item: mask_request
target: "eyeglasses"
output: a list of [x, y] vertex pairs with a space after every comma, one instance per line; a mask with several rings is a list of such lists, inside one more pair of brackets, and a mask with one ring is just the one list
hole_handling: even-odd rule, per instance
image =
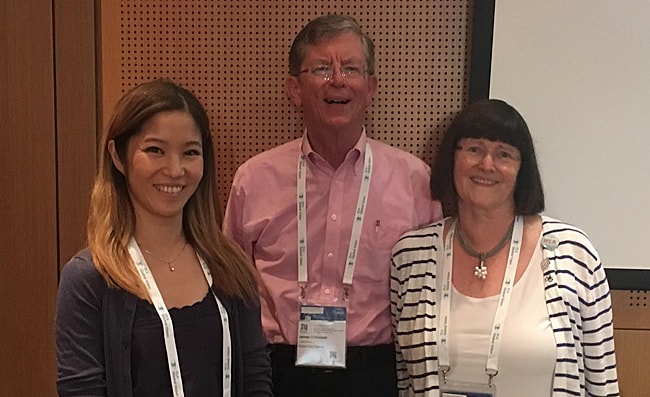
[[[334, 75], [335, 67], [331, 65], [318, 65], [306, 69], [300, 70], [300, 73], [308, 73], [314, 76], [319, 77], [326, 81], [330, 81]], [[341, 76], [344, 79], [350, 80], [362, 78], [367, 71], [363, 67], [354, 65], [350, 65], [346, 66], [343, 66], [339, 68]]]
[[513, 166], [520, 162], [521, 160], [519, 152], [516, 148], [503, 146], [500, 145], [491, 151], [484, 145], [480, 143], [468, 142], [462, 145], [458, 145], [456, 148], [460, 155], [468, 161], [477, 162], [477, 163], [481, 161], [489, 154], [495, 166], [500, 167], [508, 167]]

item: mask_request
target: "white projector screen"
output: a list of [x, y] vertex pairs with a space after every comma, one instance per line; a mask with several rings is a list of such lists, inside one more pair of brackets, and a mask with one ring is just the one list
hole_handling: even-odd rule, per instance
[[606, 268], [623, 269], [650, 269], [650, 256], [645, 254], [650, 248], [650, 209], [647, 204], [650, 197], [650, 0], [496, 0], [494, 4], [493, 34], [489, 70], [489, 97], [503, 99], [519, 110], [529, 125], [538, 154], [546, 196], [546, 214], [571, 223], [585, 230], [595, 245]]

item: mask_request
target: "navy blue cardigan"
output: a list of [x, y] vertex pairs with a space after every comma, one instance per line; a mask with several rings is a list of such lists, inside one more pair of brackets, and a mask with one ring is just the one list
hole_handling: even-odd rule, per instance
[[[109, 288], [95, 267], [88, 249], [83, 249], [63, 267], [58, 291], [56, 313], [57, 390], [60, 396], [86, 396], [127, 397], [132, 396], [131, 361], [131, 335], [138, 298], [122, 289]], [[272, 397], [270, 360], [261, 326], [259, 303], [245, 305], [243, 301], [228, 297], [212, 288], [228, 311], [233, 350], [232, 361], [232, 397]]]

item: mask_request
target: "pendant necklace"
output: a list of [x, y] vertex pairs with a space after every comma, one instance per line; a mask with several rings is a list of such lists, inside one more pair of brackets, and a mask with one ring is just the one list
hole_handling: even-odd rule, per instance
[[179, 258], [184, 251], [186, 247], [187, 243], [187, 241], [185, 241], [181, 249], [176, 256], [172, 257], [174, 258], [168, 260], [162, 259], [156, 256], [150, 251], [147, 249], [143, 247], [143, 250], [150, 256], [155, 259], [159, 261], [167, 264], [171, 272], [175, 271], [174, 262], [179, 259]]
[[513, 221], [499, 243], [492, 249], [486, 252], [479, 252], [474, 249], [467, 243], [461, 227], [461, 223], [459, 219], [457, 219], [457, 232], [458, 240], [461, 246], [466, 253], [479, 259], [479, 264], [475, 268], [474, 274], [477, 278], [485, 280], [488, 272], [485, 264], [485, 260], [499, 252], [512, 237], [514, 226], [514, 218]]

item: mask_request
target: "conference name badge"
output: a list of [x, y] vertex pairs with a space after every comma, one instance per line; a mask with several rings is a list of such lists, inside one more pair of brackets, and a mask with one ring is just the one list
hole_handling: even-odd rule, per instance
[[297, 350], [296, 366], [308, 366], [330, 368], [345, 368], [346, 358], [346, 307], [340, 307], [309, 305], [303, 305], [300, 309], [300, 318], [298, 323]]
[[445, 383], [441, 383], [440, 387], [441, 393], [441, 397], [496, 397], [496, 387], [494, 384], [490, 385], [465, 382], [448, 381]]

